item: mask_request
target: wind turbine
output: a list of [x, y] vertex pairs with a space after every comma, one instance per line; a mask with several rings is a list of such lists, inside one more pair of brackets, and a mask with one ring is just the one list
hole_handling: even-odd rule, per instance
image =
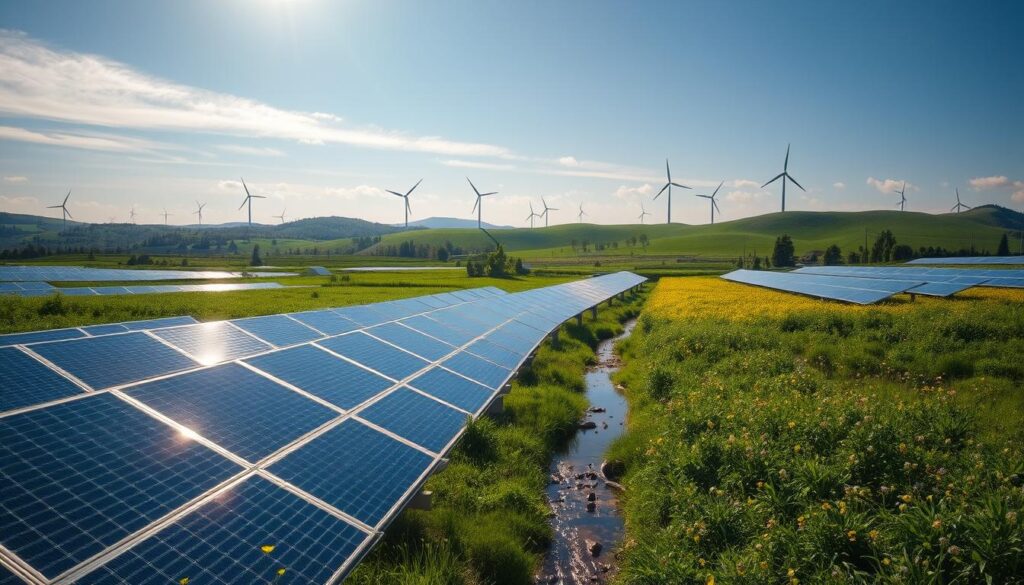
[[136, 214], [134, 206], [133, 205], [130, 209], [129, 214], [129, 223], [134, 224], [135, 220]]
[[552, 208], [547, 206], [546, 202], [542, 196], [542, 203], [544, 208], [541, 214], [545, 220], [545, 227], [548, 227], [548, 223], [549, 211], [560, 210], [557, 208]]
[[905, 202], [907, 201], [905, 197], [905, 193], [906, 181], [904, 181], [901, 190], [894, 190], [894, 193], [897, 193], [901, 195], [901, 199], [899, 204], [901, 211], [905, 211]]
[[781, 178], [783, 179], [782, 184], [782, 212], [785, 212], [786, 190], [786, 181], [789, 180], [803, 191], [807, 192], [793, 177], [788, 174], [788, 161], [790, 149], [790, 145], [787, 143], [787, 150], [785, 159], [783, 172], [761, 186], [763, 188]]
[[956, 188], [956, 198], [957, 202], [956, 205], [951, 208], [951, 211], [956, 211], [956, 213], [959, 213], [961, 208], [966, 209], [971, 209], [971, 207], [965, 204], [961, 203], [959, 195], [958, 188]]
[[582, 223], [582, 218], [587, 215], [584, 211], [582, 205], [582, 201], [579, 206], [578, 219], [579, 223]]
[[240, 210], [248, 204], [248, 221], [249, 227], [251, 227], [252, 221], [251, 207], [253, 198], [266, 198], [263, 196], [255, 195], [251, 195], [244, 181], [244, 177], [241, 180], [244, 189], [246, 193], [246, 196], [238, 209]]
[[476, 199], [472, 211], [476, 211], [478, 214], [478, 228], [482, 228], [482, 199], [483, 197], [497, 194], [497, 192], [480, 193], [473, 183], [467, 176], [467, 180], [473, 189], [476, 195]]
[[71, 193], [70, 188], [69, 191], [64, 199], [61, 204], [52, 206], [48, 206], [47, 208], [61, 209], [63, 221], [62, 226], [62, 232], [66, 231], [66, 221], [68, 217], [72, 217], [68, 210], [66, 205]]
[[530, 213], [527, 217], [526, 220], [530, 221], [531, 229], [534, 228], [534, 219], [541, 216], [535, 212], [532, 207], [532, 201], [529, 204]]
[[656, 200], [667, 188], [668, 192], [667, 223], [671, 223], [671, 206], [672, 186], [686, 189], [690, 189], [690, 187], [673, 182], [671, 176], [668, 159], [666, 159], [666, 170], [667, 182], [658, 193], [654, 196], [653, 200]]
[[711, 224], [714, 225], [714, 216], [716, 209], [721, 213], [720, 208], [718, 208], [717, 203], [715, 198], [720, 189], [724, 183], [723, 180], [718, 187], [714, 191], [711, 195], [707, 195], [699, 194], [695, 195], [698, 197], [709, 199], [711, 203]]
[[168, 223], [168, 216], [173, 214], [168, 213], [166, 209], [165, 207], [162, 214], [165, 220], [165, 227]]
[[198, 216], [199, 225], [202, 226], [202, 211], [206, 204], [207, 203], [200, 203], [197, 199], [196, 204], [198, 209], [192, 213]]
[[417, 183], [404, 194], [397, 192], [389, 190], [387, 192], [397, 196], [404, 199], [405, 209], [405, 227], [408, 228], [408, 216], [411, 209], [409, 202], [409, 197], [412, 192], [416, 189], [423, 179], [421, 178]]
[[282, 225], [285, 221], [286, 213], [286, 207], [285, 207], [280, 215], [274, 215], [273, 217], [280, 219]]
[[645, 216], [650, 215], [650, 213], [646, 211], [643, 205], [643, 203], [641, 200], [641, 205], [642, 211], [640, 215], [638, 216], [640, 220], [642, 225], [644, 224], [644, 220]]

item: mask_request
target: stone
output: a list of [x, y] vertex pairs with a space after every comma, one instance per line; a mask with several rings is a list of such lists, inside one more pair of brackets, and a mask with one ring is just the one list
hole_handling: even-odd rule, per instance
[[587, 420], [579, 424], [579, 429], [586, 430], [595, 429], [597, 426], [596, 422], [591, 420]]
[[603, 549], [603, 545], [597, 541], [587, 540], [586, 542], [587, 548], [593, 557], [598, 557]]

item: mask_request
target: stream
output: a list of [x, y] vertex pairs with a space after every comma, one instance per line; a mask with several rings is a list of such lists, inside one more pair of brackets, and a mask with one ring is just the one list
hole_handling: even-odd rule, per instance
[[[601, 465], [609, 445], [623, 432], [627, 409], [626, 399], [615, 389], [610, 377], [621, 365], [614, 351], [615, 342], [631, 334], [636, 322], [629, 321], [621, 335], [599, 343], [597, 350], [598, 363], [586, 372], [586, 395], [591, 406], [580, 430], [564, 450], [556, 454], [550, 469], [551, 479], [546, 492], [552, 509], [553, 542], [545, 558], [537, 578], [537, 583], [573, 585], [606, 581], [615, 570], [613, 554], [623, 534], [623, 521], [620, 515], [616, 491], [608, 486], [601, 472]], [[588, 422], [594, 422], [595, 428], [581, 428]]]

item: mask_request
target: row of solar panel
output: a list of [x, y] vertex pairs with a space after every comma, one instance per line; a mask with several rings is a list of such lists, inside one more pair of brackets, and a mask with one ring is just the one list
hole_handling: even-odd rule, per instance
[[[0, 282], [65, 282], [138, 281], [207, 279], [219, 279], [240, 278], [244, 274], [240, 272], [176, 270], [130, 269], [112, 269], [66, 266], [0, 266]], [[272, 272], [245, 272], [249, 276], [264, 277], [293, 276], [296, 273]]]
[[912, 293], [945, 296], [976, 286], [993, 287], [1024, 288], [1024, 270], [988, 270], [914, 267], [870, 267], [848, 266], [815, 266], [798, 269], [799, 273], [891, 279], [920, 280], [926, 282], [926, 285], [907, 291]]
[[1024, 265], [1024, 256], [992, 256], [968, 257], [921, 258], [909, 261], [907, 264], [949, 265]]
[[737, 270], [721, 276], [727, 280], [822, 298], [837, 300], [859, 304], [871, 304], [894, 295], [925, 284], [921, 281], [912, 281], [846, 277], [788, 272], [771, 272], [747, 270]]
[[[638, 276], [621, 275], [489, 299], [446, 310], [441, 309], [329, 339], [145, 382], [124, 389], [51, 405], [0, 418], [0, 463], [11, 486], [0, 507], [0, 533], [3, 545], [35, 568], [21, 567], [27, 574], [48, 579], [60, 575], [82, 582], [165, 582], [184, 578], [226, 582], [259, 580], [284, 567], [296, 581], [323, 581], [343, 574], [374, 539], [373, 530], [396, 511], [462, 429], [467, 413], [479, 412], [546, 332], [573, 314], [641, 281]], [[371, 322], [380, 317], [360, 311], [358, 316]], [[173, 423], [169, 428], [143, 411]], [[402, 344], [403, 349], [382, 342], [386, 339]], [[272, 546], [272, 553], [262, 552], [261, 544]], [[266, 472], [252, 464], [263, 460]], [[92, 557], [94, 563], [72, 568]], [[367, 362], [348, 362], [338, 355]]]
[[18, 288], [18, 283], [0, 283], [0, 294], [6, 294], [27, 297], [33, 297], [46, 296], [58, 293], [68, 296], [89, 296], [128, 295], [187, 292], [222, 292], [288, 288], [276, 282], [260, 282], [258, 283], [242, 283], [161, 285], [114, 286], [92, 287], [77, 287], [59, 288], [43, 283], [20, 283], [21, 284], [45, 285], [31, 288]]

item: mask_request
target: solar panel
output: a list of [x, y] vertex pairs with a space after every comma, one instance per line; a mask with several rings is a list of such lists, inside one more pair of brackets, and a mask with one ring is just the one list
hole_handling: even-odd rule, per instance
[[301, 489], [371, 526], [376, 526], [434, 462], [432, 457], [350, 418], [270, 466], [269, 471]]
[[212, 322], [188, 326], [155, 330], [155, 335], [192, 356], [202, 365], [210, 365], [251, 355], [271, 349], [271, 346], [242, 331], [226, 322]]
[[128, 395], [140, 401], [227, 450], [253, 462], [259, 461], [304, 434], [338, 416], [336, 412], [237, 364], [230, 363], [147, 383], [128, 390]]
[[[63, 282], [88, 281], [92, 282], [111, 281], [138, 281], [208, 279], [230, 279], [242, 277], [244, 273], [236, 272], [210, 271], [146, 270], [89, 268], [68, 266], [0, 266], [0, 281], [9, 282], [23, 282], [27, 281], [46, 282]], [[273, 272], [252, 272], [246, 274], [257, 277], [295, 276], [295, 273]]]
[[355, 407], [392, 386], [393, 382], [366, 369], [348, 362], [314, 346], [304, 345], [247, 359], [246, 362], [279, 379], [346, 410]]
[[327, 349], [366, 366], [395, 380], [401, 380], [429, 365], [427, 362], [409, 353], [360, 332], [350, 334], [325, 339], [316, 343]]
[[113, 333], [127, 332], [129, 329], [123, 325], [115, 323], [113, 324], [102, 324], [82, 327], [81, 329], [92, 336], [105, 335]]
[[101, 394], [0, 419], [0, 495], [0, 537], [2, 544], [51, 579], [221, 482], [239, 470], [238, 466], [211, 450], [136, 409], [111, 394]]
[[299, 322], [284, 315], [270, 315], [266, 316], [232, 320], [233, 324], [268, 343], [279, 347], [283, 347], [317, 339], [324, 335]]
[[458, 435], [465, 424], [468, 415], [425, 396], [405, 388], [400, 388], [359, 412], [359, 417], [435, 452], [439, 453]]
[[992, 256], [968, 257], [919, 258], [907, 262], [907, 264], [951, 265], [1024, 265], [1024, 256]]
[[6, 347], [0, 349], [0, 378], [3, 382], [3, 390], [0, 394], [0, 412], [42, 403], [82, 393], [83, 389], [45, 365], [17, 348]]
[[338, 314], [349, 319], [362, 326], [370, 326], [382, 323], [391, 319], [369, 307], [365, 306], [358, 306], [346, 307], [333, 310]]
[[493, 389], [498, 389], [506, 382], [511, 375], [510, 370], [465, 352], [461, 352], [444, 361], [442, 365], [451, 370], [481, 383]]
[[484, 385], [440, 368], [434, 368], [411, 380], [409, 384], [417, 389], [464, 410], [476, 414], [494, 397], [494, 391]]
[[919, 281], [905, 281], [859, 278], [838, 277], [822, 275], [770, 272], [747, 270], [736, 270], [720, 277], [727, 280], [811, 296], [860, 304], [871, 304], [924, 283]]
[[455, 347], [405, 326], [397, 323], [388, 323], [365, 330], [370, 334], [433, 362], [454, 351]]
[[525, 355], [519, 354], [485, 339], [481, 339], [474, 342], [467, 347], [466, 351], [495, 363], [511, 370], [517, 368]]
[[195, 367], [197, 363], [143, 332], [131, 332], [126, 334], [42, 343], [31, 346], [31, 350], [90, 386], [97, 390], [139, 381], [149, 378]]
[[[964, 285], [957, 292], [974, 286], [1024, 288], [1024, 270], [1004, 269], [976, 269], [917, 267], [906, 266], [894, 267], [872, 267], [842, 266], [840, 267], [806, 267], [795, 271], [802, 273], [830, 274], [848, 276], [852, 275], [879, 278], [921, 280], [930, 283], [952, 283]], [[939, 294], [921, 291], [936, 290], [953, 290], [952, 287], [933, 287], [922, 289], [920, 287], [907, 291], [922, 294]], [[938, 295], [945, 296], [951, 293]]]
[[[28, 379], [18, 368], [44, 373], [49, 359], [95, 385], [133, 383], [113, 392], [75, 394], [31, 409], [0, 414], [0, 560], [13, 562], [8, 550], [46, 576], [64, 582], [253, 582], [281, 568], [297, 583], [342, 578], [411, 497], [463, 429], [469, 413], [478, 414], [513, 371], [492, 361], [513, 366], [553, 328], [577, 312], [643, 280], [621, 274], [514, 295], [480, 290], [388, 302], [356, 310], [363, 322], [402, 319], [367, 329], [331, 310], [208, 324], [170, 322], [149, 332], [123, 330], [147, 325], [123, 323], [89, 327], [95, 338], [76, 328], [56, 333], [80, 338], [8, 349], [34, 361], [9, 366], [16, 376]], [[167, 368], [162, 351], [187, 367], [162, 374], [145, 374], [146, 368]], [[513, 320], [527, 314], [541, 317], [541, 329]], [[252, 542], [276, 540], [273, 551], [255, 553]], [[353, 333], [317, 339], [333, 327]], [[432, 318], [436, 305], [444, 306], [443, 324]], [[462, 347], [469, 343], [488, 359], [475, 356]], [[184, 352], [206, 363], [229, 362], [202, 368]], [[156, 344], [144, 351], [135, 346], [141, 343]]]
[[[138, 585], [164, 585], [186, 582], [200, 584], [254, 583], [325, 583], [332, 577], [332, 573], [369, 540], [369, 534], [260, 476], [254, 476], [207, 502], [198, 509], [147, 538], [116, 558], [76, 582], [81, 585], [93, 584], [130, 583]], [[264, 552], [264, 547], [273, 547], [269, 552]]]
[[5, 346], [19, 344], [24, 344], [48, 341], [69, 339], [86, 337], [86, 335], [81, 329], [75, 328], [66, 328], [31, 332], [0, 335], [0, 346]]

